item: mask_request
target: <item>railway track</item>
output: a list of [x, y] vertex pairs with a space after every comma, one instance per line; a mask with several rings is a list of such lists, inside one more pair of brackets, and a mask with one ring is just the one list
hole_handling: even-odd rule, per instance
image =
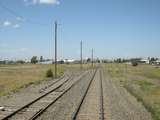
[[99, 119], [100, 120], [104, 120], [104, 110], [103, 105], [104, 107], [103, 100], [103, 93], [102, 72], [100, 68], [98, 69], [97, 69], [94, 75], [87, 88], [78, 105], [72, 116], [72, 120], [81, 120], [85, 119], [90, 120], [94, 120], [95, 118], [95, 120]]
[[71, 75], [66, 73], [66, 74], [61, 77], [52, 83], [48, 85], [43, 88], [40, 89], [39, 92], [42, 93], [46, 90], [54, 85], [62, 80], [66, 77], [70, 78], [75, 76], [74, 75], [72, 72]]
[[[76, 84], [86, 75], [88, 74], [86, 73], [85, 73], [81, 75], [78, 79], [79, 80], [73, 81], [73, 77], [72, 76], [67, 79], [62, 83], [58, 85], [58, 86], [41, 96], [34, 100], [17, 110], [5, 117], [0, 120], [11, 120], [9, 119], [14, 120], [33, 120], [35, 119], [43, 113], [48, 108], [52, 105], [59, 99], [68, 91]], [[68, 87], [64, 89], [63, 87], [65, 86], [69, 86]], [[71, 83], [68, 82], [71, 81]]]
[[100, 70], [100, 81], [99, 79], [100, 83], [99, 85], [100, 85], [99, 89], [100, 88], [99, 92], [100, 90], [100, 95], [99, 93], [100, 97], [99, 95], [100, 103], [100, 113], [98, 114], [100, 114], [99, 118], [100, 120], [104, 120], [104, 105], [103, 98], [104, 100], [103, 95], [103, 87], [102, 74], [102, 70]]
[[43, 92], [50, 87], [51, 87], [60, 81], [64, 78], [66, 77], [64, 76], [71, 77], [72, 75], [71, 76], [67, 75], [63, 75], [63, 76], [52, 83], [48, 85], [43, 88], [42, 87], [39, 91], [41, 94]]

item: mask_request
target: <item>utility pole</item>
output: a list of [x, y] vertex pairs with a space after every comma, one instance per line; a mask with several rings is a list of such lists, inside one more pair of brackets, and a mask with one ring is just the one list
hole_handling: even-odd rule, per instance
[[92, 50], [92, 56], [91, 54], [92, 60], [92, 69], [93, 67], [93, 47]]
[[81, 71], [82, 69], [83, 65], [82, 67], [83, 62], [82, 53], [82, 40], [80, 43], [80, 52], [81, 50], [80, 57], [81, 61], [80, 65]]
[[55, 21], [55, 78], [57, 78], [57, 21]]

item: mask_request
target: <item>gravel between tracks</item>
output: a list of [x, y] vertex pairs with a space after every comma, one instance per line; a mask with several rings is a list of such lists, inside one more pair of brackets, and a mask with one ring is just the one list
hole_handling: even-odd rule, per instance
[[80, 99], [84, 93], [89, 83], [89, 81], [90, 81], [93, 74], [93, 70], [92, 73], [90, 70], [89, 74], [88, 74], [85, 76], [72, 88], [63, 96], [53, 105], [48, 109], [47, 110], [44, 114], [39, 117], [38, 120], [71, 120], [72, 115], [76, 108], [77, 104], [78, 104]]
[[86, 97], [85, 97], [80, 109], [79, 113], [78, 114], [76, 119], [79, 120], [98, 120], [100, 117], [100, 93], [99, 95], [100, 91], [100, 72], [101, 71], [97, 70], [96, 74], [87, 93]]

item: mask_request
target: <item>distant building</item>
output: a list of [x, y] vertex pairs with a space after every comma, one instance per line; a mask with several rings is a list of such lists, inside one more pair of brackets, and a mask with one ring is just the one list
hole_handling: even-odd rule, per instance
[[16, 64], [16, 61], [10, 60], [0, 60], [0, 64]]
[[25, 59], [24, 62], [26, 63], [30, 63], [31, 62], [30, 59]]
[[5, 61], [1, 60], [0, 59], [0, 64], [5, 64]]
[[160, 59], [159, 59], [155, 61], [155, 64], [160, 65]]
[[150, 60], [148, 59], [142, 59], [141, 58], [140, 63], [149, 64], [150, 62]]
[[53, 60], [51, 59], [45, 59], [47, 60], [39, 61], [38, 64], [53, 64]]
[[74, 62], [76, 61], [73, 59], [65, 59], [63, 60], [65, 64], [75, 63]]

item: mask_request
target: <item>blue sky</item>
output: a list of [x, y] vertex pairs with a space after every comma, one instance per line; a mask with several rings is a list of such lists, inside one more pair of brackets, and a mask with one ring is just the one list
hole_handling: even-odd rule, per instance
[[41, 55], [45, 57], [51, 58], [54, 54], [54, 21], [57, 20], [59, 24], [58, 27], [58, 48], [59, 58], [70, 58], [79, 59], [79, 45], [81, 40], [83, 41], [84, 57], [89, 57], [91, 53], [91, 49], [94, 47], [95, 57], [105, 58], [124, 57], [146, 57], [151, 56], [156, 57], [160, 57], [160, 11], [160, 0], [0, 0], [0, 59], [8, 58], [12, 59], [29, 58], [34, 55], [40, 56]]

